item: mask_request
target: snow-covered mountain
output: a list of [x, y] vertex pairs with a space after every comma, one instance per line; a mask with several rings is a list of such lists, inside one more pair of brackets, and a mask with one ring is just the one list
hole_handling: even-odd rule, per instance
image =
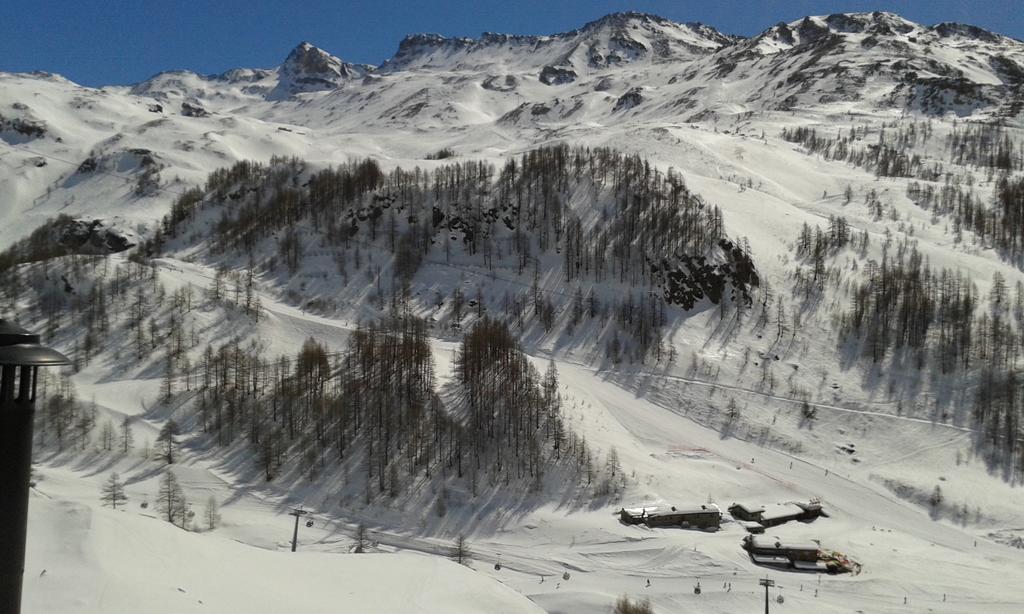
[[131, 94], [138, 96], [149, 96], [166, 101], [191, 98], [197, 101], [207, 96], [222, 96], [233, 95], [243, 99], [253, 95], [268, 100], [284, 99], [303, 93], [332, 90], [342, 86], [348, 81], [361, 78], [374, 67], [347, 63], [307, 42], [302, 42], [291, 51], [280, 66], [275, 69], [233, 69], [219, 75], [204, 76], [186, 71], [176, 71], [161, 73], [131, 88]]
[[[84, 88], [52, 74], [0, 74], [0, 137], [9, 148], [0, 178], [12, 212], [24, 212], [30, 228], [57, 211], [86, 214], [99, 202], [106, 214], [125, 214], [133, 224], [151, 222], [168, 204], [160, 192], [133, 199], [133, 191], [74, 171], [90, 158], [98, 160], [98, 170], [138, 175], [158, 172], [166, 195], [200, 178], [206, 170], [247, 158], [268, 159], [272, 153], [328, 161], [366, 154], [413, 160], [446, 145], [460, 152], [494, 154], [554, 138], [596, 138], [622, 130], [670, 123], [726, 121], [780, 111], [800, 111], [808, 114], [921, 112], [931, 117], [1015, 118], [1021, 107], [1024, 43], [961, 24], [922, 26], [888, 13], [839, 14], [779, 24], [750, 39], [727, 36], [701, 24], [679, 24], [649, 14], [614, 14], [570, 32], [548, 36], [509, 36], [486, 33], [478, 39], [454, 39], [433, 35], [413, 35], [402, 41], [395, 55], [377, 67], [353, 65], [305, 42], [294, 48], [276, 69], [236, 69], [211, 77], [184, 71], [166, 72], [131, 87]], [[154, 164], [142, 169], [139, 161], [119, 161], [129, 149], [147, 149]], [[8, 243], [29, 228], [6, 228], [0, 242]]]
[[434, 34], [415, 34], [402, 40], [395, 56], [382, 64], [380, 72], [389, 73], [411, 70], [457, 70], [472, 71], [489, 70], [496, 66], [515, 68], [540, 67], [547, 84], [563, 84], [584, 75], [612, 67], [688, 61], [715, 51], [734, 42], [737, 38], [724, 35], [713, 28], [697, 23], [679, 24], [657, 16], [639, 13], [615, 13], [588, 24], [574, 31], [547, 36], [517, 36], [487, 32], [478, 39], [449, 38]]
[[[161, 524], [161, 547], [244, 561], [247, 547], [286, 551], [292, 505], [308, 504], [318, 519], [303, 533], [304, 547], [327, 553], [349, 552], [359, 524], [373, 529], [376, 549], [445, 553], [456, 535], [467, 532], [476, 550], [477, 569], [553, 612], [603, 611], [621, 594], [650, 594], [656, 611], [750, 612], [763, 594], [755, 582], [766, 573], [737, 547], [745, 529], [730, 521], [716, 535], [619, 525], [612, 513], [622, 506], [821, 500], [831, 517], [774, 528], [782, 538], [817, 539], [863, 565], [857, 577], [824, 577], [774, 570], [789, 611], [1019, 612], [1023, 515], [1020, 378], [1024, 316], [1024, 122], [1024, 43], [963, 24], [920, 25], [887, 12], [809, 16], [745, 39], [643, 13], [615, 13], [569, 32], [540, 36], [407, 36], [380, 66], [354, 65], [308, 43], [299, 44], [274, 68], [237, 68], [215, 76], [175, 70], [131, 86], [85, 88], [54, 74], [0, 74], [0, 188], [8, 221], [0, 230], [2, 299], [79, 363], [55, 397], [81, 399], [71, 431], [87, 433], [58, 450], [60, 402], [44, 416], [36, 507], [48, 526], [70, 525], [80, 559], [64, 571], [51, 566], [64, 534], [54, 532], [33, 551], [30, 603], [55, 612], [82, 596], [64, 591], [47, 600], [50, 577], [70, 587], [93, 586], [89, 560], [109, 553], [117, 514], [93, 509], [104, 471], [128, 476], [131, 548], [150, 535], [138, 501], [154, 498], [165, 464], [146, 445], [173, 416], [186, 427], [175, 471], [190, 497], [214, 495], [223, 501], [224, 526], [185, 539]], [[302, 388], [278, 408], [286, 375], [325, 348], [323, 363], [355, 374], [352, 346], [413, 315], [423, 328], [400, 331], [423, 366], [425, 396], [401, 400], [415, 423], [446, 412], [456, 420], [474, 414], [461, 357], [463, 335], [493, 318], [507, 322], [537, 374], [555, 365], [559, 380], [516, 390], [534, 408], [559, 406], [564, 418], [513, 462], [479, 476], [443, 434], [448, 464], [414, 452], [423, 440], [360, 466], [366, 430], [347, 441], [360, 378], [332, 375], [331, 396], [312, 398]], [[118, 454], [87, 426], [98, 422], [133, 423], [137, 449]], [[395, 566], [417, 582], [461, 582], [462, 570], [423, 567], [405, 558]], [[174, 579], [225, 604], [243, 583], [234, 575], [224, 593], [184, 569]], [[491, 582], [479, 582], [457, 608], [484, 596], [531, 611]], [[276, 575], [283, 553], [261, 553], [246, 569]], [[104, 594], [91, 591], [83, 611], [104, 611]], [[314, 426], [283, 427], [285, 411]], [[114, 558], [110, 574], [131, 567]]]
[[940, 116], [950, 112], [964, 117], [983, 109], [999, 114], [1012, 116], [1019, 112], [1021, 83], [1024, 76], [1024, 43], [971, 26], [947, 23], [924, 27], [894, 14], [877, 12], [810, 17], [787, 24], [778, 24], [757, 36], [724, 50], [689, 77], [744, 82], [749, 86], [735, 86], [740, 98], [748, 103], [783, 109], [802, 108], [866, 101], [876, 108], [890, 107]]

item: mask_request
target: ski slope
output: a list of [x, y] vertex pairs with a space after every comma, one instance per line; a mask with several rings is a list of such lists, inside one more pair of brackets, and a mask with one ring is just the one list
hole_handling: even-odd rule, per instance
[[[492, 511], [468, 525], [411, 509], [399, 514], [346, 497], [344, 483], [264, 484], [231, 459], [185, 442], [182, 459], [172, 467], [197, 511], [211, 494], [221, 502], [222, 524], [213, 531], [185, 532], [153, 517], [153, 505], [162, 463], [141, 458], [138, 448], [126, 456], [66, 453], [40, 457], [32, 502], [26, 594], [29, 612], [131, 611], [131, 604], [146, 603], [172, 611], [283, 611], [296, 605], [316, 612], [355, 602], [369, 612], [532, 611], [579, 613], [605, 610], [622, 594], [649, 597], [658, 612], [747, 612], [764, 597], [756, 581], [767, 573], [776, 580], [788, 612], [868, 611], [1017, 612], [1023, 605], [1016, 587], [1024, 578], [1024, 553], [988, 539], [985, 527], [1017, 522], [1022, 495], [976, 464], [955, 465], [952, 450], [966, 448], [968, 435], [957, 429], [877, 412], [865, 415], [824, 407], [813, 436], [803, 434], [782, 400], [755, 396], [743, 411], [778, 418], [775, 429], [806, 440], [801, 453], [784, 453], [739, 432], [729, 436], [703, 424], [696, 405], [737, 390], [707, 380], [701, 384], [662, 375], [599, 369], [554, 356], [571, 422], [602, 453], [615, 446], [629, 479], [621, 501], [582, 506], [556, 501], [535, 508], [517, 509], [512, 499], [470, 503]], [[716, 533], [620, 525], [615, 514], [620, 506], [714, 502], [806, 500], [819, 497], [830, 517], [768, 530], [786, 539], [812, 539], [852, 557], [864, 567], [857, 576], [823, 576], [764, 569], [753, 564], [739, 546], [745, 530], [729, 521]], [[136, 380], [129, 396], [97, 366], [74, 376], [80, 393], [95, 397], [104, 416], [136, 415], [136, 442], [154, 438], [162, 416], [145, 409], [156, 405], [159, 380]], [[340, 349], [353, 324], [308, 313], [264, 293], [267, 316], [256, 335], [273, 348], [291, 352], [310, 334]], [[913, 482], [944, 475], [947, 497], [969, 497], [998, 517], [964, 527], [930, 518], [924, 508], [896, 497], [871, 476], [878, 474]], [[130, 503], [117, 512], [99, 506], [99, 486], [114, 469], [125, 477]], [[162, 261], [160, 271], [168, 284], [211, 284], [206, 269], [189, 263]], [[468, 533], [475, 572], [444, 561], [454, 535]], [[296, 504], [313, 511], [314, 527], [299, 527], [299, 554], [289, 553], [292, 519], [287, 513]], [[447, 378], [456, 344], [440, 338], [434, 344], [440, 379]], [[375, 554], [351, 555], [358, 523], [368, 526]], [[860, 463], [833, 448], [832, 438], [856, 439]], [[534, 351], [538, 369], [550, 359], [546, 352]]]
[[[1014, 66], [1024, 66], [1024, 43], [957, 25], [922, 26], [885, 13], [800, 19], [741, 42], [701, 26], [624, 13], [551, 37], [408, 37], [392, 60], [377, 68], [352, 65], [304, 43], [279, 67], [205, 76], [187, 72], [163, 73], [132, 87], [85, 88], [56, 75], [0, 73], [0, 113], [45, 125], [43, 137], [0, 129], [0, 192], [5, 193], [0, 248], [55, 214], [101, 220], [134, 236], [150, 236], [175, 197], [204, 182], [209, 171], [245, 159], [300, 156], [313, 170], [368, 156], [385, 168], [435, 168], [445, 162], [426, 158], [442, 148], [496, 165], [539, 145], [611, 146], [681, 172], [689, 188], [723, 210], [728, 236], [747, 240], [760, 276], [788, 302], [787, 332], [778, 336], [704, 309], [674, 315], [666, 340], [678, 358], [644, 365], [610, 365], [594, 337], [526, 327], [523, 346], [541, 372], [553, 360], [572, 425], [603, 458], [614, 448], [628, 479], [620, 498], [580, 501], [558, 492], [536, 506], [509, 492], [482, 501], [454, 483], [452, 513], [441, 519], [417, 499], [366, 505], [350, 476], [266, 483], [241, 447], [223, 450], [191, 437], [173, 468], [198, 513], [209, 495], [221, 503], [222, 524], [214, 530], [182, 531], [152, 516], [162, 463], [144, 453], [174, 409], [188, 408], [188, 394], [161, 405], [159, 367], [104, 352], [73, 377], [79, 399], [95, 402], [101, 420], [133, 416], [136, 448], [124, 456], [88, 450], [39, 451], [26, 572], [26, 610], [33, 612], [525, 612], [604, 613], [619, 596], [650, 597], [656, 612], [751, 612], [764, 597], [756, 579], [771, 575], [786, 612], [1021, 612], [1024, 550], [1006, 545], [1024, 536], [1022, 476], [1001, 475], [972, 454], [972, 427], [966, 415], [977, 385], [905, 369], [887, 370], [858, 363], [836, 341], [834, 321], [867, 262], [892, 252], [887, 240], [912, 240], [933, 267], [961, 270], [984, 295], [995, 272], [1011, 286], [1024, 279], [1020, 267], [972, 239], [955, 240], [948, 221], [919, 207], [906, 195], [909, 179], [884, 177], [812, 154], [780, 137], [781, 129], [811, 126], [825, 134], [860, 126], [876, 134], [887, 122], [927, 120], [937, 133], [924, 156], [939, 160], [954, 120], [1003, 118], [1012, 138], [1024, 136], [1018, 115], [1009, 115]], [[256, 342], [272, 356], [296, 352], [310, 336], [338, 352], [358, 324], [379, 316], [364, 283], [345, 284], [320, 260], [287, 279], [268, 275], [256, 281], [265, 316], [257, 324], [235, 311], [206, 306], [190, 316], [209, 341]], [[621, 507], [800, 500], [819, 497], [830, 517], [768, 530], [786, 540], [816, 539], [863, 565], [856, 576], [822, 576], [758, 568], [739, 547], [744, 529], [728, 521], [717, 534], [621, 525], [614, 513]], [[802, 224], [826, 226], [830, 216], [842, 216], [872, 240], [865, 253], [830, 256], [836, 279], [815, 303], [801, 303], [795, 289], [793, 245]], [[423, 297], [458, 286], [484, 289], [493, 300], [532, 281], [434, 259], [425, 262], [414, 289]], [[153, 262], [166, 288], [209, 288], [217, 263], [203, 243], [172, 250]], [[904, 72], [933, 80], [956, 72], [985, 96], [926, 109]], [[439, 383], [450, 381], [459, 336], [444, 326], [446, 311], [421, 299], [419, 315], [436, 319], [432, 342]], [[130, 502], [122, 512], [100, 506], [100, 486], [113, 470], [127, 480]], [[472, 570], [442, 560], [457, 534], [466, 533], [473, 553]], [[289, 553], [292, 505], [313, 511], [314, 526], [299, 528], [300, 553]], [[955, 515], [930, 518], [925, 500], [938, 484]], [[980, 169], [954, 168], [971, 175], [978, 198], [991, 198], [994, 182]], [[545, 269], [541, 291], [568, 297], [571, 285]], [[158, 188], [137, 193], [148, 155], [159, 170]], [[371, 530], [371, 554], [351, 554], [359, 523]], [[801, 72], [817, 40], [833, 41], [812, 72]], [[863, 203], [871, 190], [886, 204], [886, 217], [873, 216]], [[310, 310], [309, 298], [331, 296], [335, 308]], [[818, 412], [810, 426], [799, 419], [804, 400]], [[723, 419], [729, 402], [740, 408], [736, 422]], [[760, 375], [774, 364], [771, 387]], [[70, 332], [58, 340], [70, 352]]]
[[384, 613], [482, 612], [539, 613], [542, 609], [503, 585], [446, 559], [412, 553], [371, 553], [358, 555], [261, 549], [221, 535], [204, 535], [183, 531], [132, 505], [129, 511], [102, 509], [92, 504], [96, 493], [78, 475], [47, 472], [46, 482], [33, 492], [23, 612], [63, 612], [102, 613], [143, 611], [157, 613], [211, 612], [302, 612], [321, 613], [344, 611]]

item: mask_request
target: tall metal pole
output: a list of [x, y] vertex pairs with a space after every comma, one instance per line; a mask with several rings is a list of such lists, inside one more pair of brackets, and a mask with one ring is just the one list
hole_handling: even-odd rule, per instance
[[39, 366], [56, 366], [69, 364], [68, 359], [60, 353], [39, 344], [39, 336], [0, 318], [0, 614], [20, 614], [25, 561], [33, 435], [33, 423], [38, 371]]
[[765, 614], [769, 614], [769, 587], [774, 586], [775, 582], [767, 578], [759, 580], [759, 584], [765, 587]]
[[291, 549], [292, 552], [296, 552], [297, 544], [297, 534], [299, 525], [299, 521], [300, 517], [309, 513], [308, 511], [303, 510], [300, 508], [296, 508], [288, 514], [295, 516], [295, 522], [292, 542]]

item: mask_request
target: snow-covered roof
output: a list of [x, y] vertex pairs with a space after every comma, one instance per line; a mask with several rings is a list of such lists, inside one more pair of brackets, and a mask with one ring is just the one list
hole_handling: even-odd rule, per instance
[[752, 535], [748, 535], [746, 539], [753, 548], [760, 549], [799, 550], [812, 550], [816, 551], [820, 549], [820, 545], [812, 541], [800, 542], [783, 542], [778, 536]]
[[764, 520], [771, 520], [789, 517], [798, 516], [804, 513], [805, 509], [794, 503], [783, 503], [781, 504], [775, 504], [764, 506], [761, 518]]
[[762, 505], [758, 505], [749, 503], [740, 502], [736, 502], [730, 507], [737, 507], [749, 514], [751, 514], [759, 512], [763, 512], [766, 508]]
[[622, 508], [621, 512], [631, 515], [636, 516], [640, 516], [646, 514], [651, 514], [656, 512], [661, 508], [658, 506], [651, 506], [649, 507], [642, 507], [626, 508]]
[[713, 503], [708, 504], [702, 504], [698, 506], [676, 507], [654, 511], [648, 510], [648, 516], [659, 516], [685, 514], [698, 514], [712, 512], [721, 513], [719, 507]]

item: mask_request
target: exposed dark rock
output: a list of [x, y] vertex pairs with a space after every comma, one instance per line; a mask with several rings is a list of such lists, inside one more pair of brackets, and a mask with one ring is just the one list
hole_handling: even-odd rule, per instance
[[58, 242], [72, 253], [99, 255], [115, 253], [125, 251], [137, 244], [126, 234], [111, 226], [102, 220], [77, 219], [66, 223], [59, 232]]
[[347, 80], [364, 78], [371, 67], [347, 63], [307, 42], [302, 42], [291, 51], [279, 69], [280, 84], [277, 94], [282, 96], [303, 92], [337, 89]]
[[209, 112], [199, 105], [186, 102], [182, 102], [181, 107], [181, 111], [183, 116], [200, 118], [209, 116]]
[[976, 26], [965, 24], [948, 22], [937, 24], [930, 29], [943, 38], [958, 37], [966, 38], [991, 43], [997, 43], [1001, 40], [1000, 36]]
[[577, 73], [571, 69], [555, 67], [550, 65], [544, 67], [541, 72], [539, 78], [541, 82], [547, 85], [561, 85], [574, 82], [577, 78]]
[[636, 87], [623, 94], [617, 101], [612, 111], [616, 112], [628, 110], [639, 106], [644, 100], [641, 88]]
[[33, 139], [45, 136], [47, 130], [45, 122], [17, 117], [10, 118], [0, 115], [0, 132], [10, 130], [28, 139]]
[[991, 65], [1007, 84], [1017, 84], [1024, 83], [1024, 67], [1007, 57], [1002, 55], [993, 57], [990, 61]]
[[718, 244], [722, 262], [709, 262], [707, 257], [700, 255], [681, 255], [676, 265], [665, 259], [651, 266], [652, 273], [663, 278], [662, 288], [666, 302], [677, 305], [687, 310], [691, 309], [700, 301], [706, 298], [713, 304], [719, 304], [725, 298], [748, 305], [752, 303], [751, 288], [759, 286], [759, 278], [752, 260], [744, 251], [727, 239], [721, 239]]
[[98, 167], [98, 161], [96, 157], [91, 155], [81, 162], [77, 169], [76, 168], [76, 173], [80, 174], [84, 174], [94, 172]]

